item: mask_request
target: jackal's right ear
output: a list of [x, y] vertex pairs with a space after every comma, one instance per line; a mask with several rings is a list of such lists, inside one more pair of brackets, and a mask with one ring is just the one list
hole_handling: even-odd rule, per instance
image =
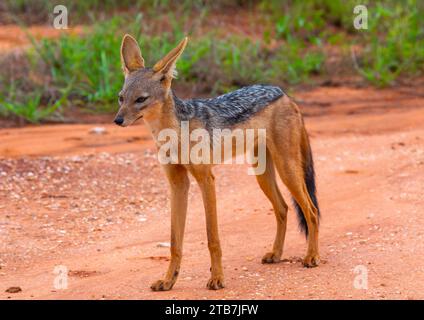
[[144, 68], [144, 60], [141, 54], [141, 51], [137, 42], [132, 36], [126, 34], [123, 38], [121, 46], [121, 61], [123, 70], [125, 75], [131, 72], [139, 69]]
[[164, 57], [153, 66], [153, 71], [157, 74], [165, 75], [166, 77], [167, 75], [170, 80], [176, 76], [176, 72], [175, 68], [177, 59], [180, 57], [186, 46], [188, 41], [188, 37], [185, 37], [181, 42]]

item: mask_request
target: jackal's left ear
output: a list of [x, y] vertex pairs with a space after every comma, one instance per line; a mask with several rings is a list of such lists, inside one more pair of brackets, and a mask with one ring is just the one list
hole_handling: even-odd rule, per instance
[[177, 74], [175, 67], [177, 59], [180, 57], [184, 50], [186, 46], [188, 41], [188, 37], [185, 37], [180, 43], [163, 58], [159, 61], [153, 66], [153, 71], [157, 74], [164, 75], [168, 77], [169, 78], [175, 78]]
[[139, 69], [144, 68], [144, 60], [141, 54], [141, 51], [137, 42], [132, 36], [126, 34], [123, 38], [121, 46], [121, 61], [123, 70], [126, 75], [131, 72]]

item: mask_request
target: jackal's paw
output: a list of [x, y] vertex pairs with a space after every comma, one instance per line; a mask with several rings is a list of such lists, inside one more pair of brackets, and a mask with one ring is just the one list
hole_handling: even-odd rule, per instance
[[167, 291], [171, 289], [172, 289], [174, 283], [172, 281], [158, 280], [152, 284], [150, 288], [154, 291]]
[[320, 259], [318, 255], [307, 255], [303, 260], [303, 266], [309, 268], [316, 267], [319, 265], [320, 261]]
[[221, 289], [225, 287], [224, 283], [224, 279], [223, 276], [218, 276], [214, 277], [211, 277], [208, 282], [207, 284], [207, 288], [211, 290], [217, 290]]
[[262, 261], [263, 264], [267, 264], [276, 263], [280, 261], [280, 256], [282, 255], [277, 255], [276, 253], [272, 252], [268, 252], [263, 256]]

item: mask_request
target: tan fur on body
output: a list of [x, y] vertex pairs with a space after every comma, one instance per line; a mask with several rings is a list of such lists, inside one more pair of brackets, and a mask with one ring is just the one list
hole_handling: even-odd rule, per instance
[[[301, 114], [296, 104], [284, 95], [248, 120], [237, 125], [233, 129], [266, 129], [266, 145], [267, 159], [265, 172], [261, 175], [256, 176], [259, 185], [272, 204], [277, 222], [277, 230], [272, 250], [262, 258], [262, 263], [274, 263], [279, 261], [282, 255], [287, 221], [287, 206], [277, 186], [275, 169], [304, 213], [309, 233], [307, 253], [303, 263], [310, 268], [319, 264], [318, 239], [318, 213], [305, 187], [303, 164], [309, 149], [309, 143]], [[126, 83], [120, 94], [121, 107], [117, 115], [121, 126], [127, 126], [142, 117], [160, 148], [162, 142], [158, 140], [158, 133], [164, 129], [173, 129], [180, 132], [180, 125], [174, 111], [174, 104], [170, 88], [175, 72], [175, 63], [187, 44], [187, 37], [173, 50], [151, 69], [146, 69], [139, 47], [133, 38], [127, 35], [123, 39], [121, 54]], [[200, 187], [205, 209], [208, 244], [211, 260], [211, 277], [207, 284], [208, 289], [219, 289], [224, 287], [224, 278], [221, 260], [222, 253], [218, 233], [215, 187], [212, 165], [203, 164], [198, 165], [190, 164], [172, 164], [162, 165], [169, 182], [171, 195], [171, 260], [165, 278], [152, 284], [152, 291], [170, 290], [176, 281], [179, 272], [182, 255], [183, 239], [187, 208], [189, 183], [188, 172], [194, 177]], [[190, 121], [190, 131], [204, 127], [200, 121]], [[148, 94], [148, 99], [140, 103], [133, 103], [139, 98]]]

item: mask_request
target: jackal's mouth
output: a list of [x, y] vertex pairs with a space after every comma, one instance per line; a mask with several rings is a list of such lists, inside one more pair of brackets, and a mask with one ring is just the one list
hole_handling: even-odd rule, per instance
[[137, 118], [136, 118], [135, 122], [136, 121], [140, 119], [143, 118], [143, 115], [141, 115]]

